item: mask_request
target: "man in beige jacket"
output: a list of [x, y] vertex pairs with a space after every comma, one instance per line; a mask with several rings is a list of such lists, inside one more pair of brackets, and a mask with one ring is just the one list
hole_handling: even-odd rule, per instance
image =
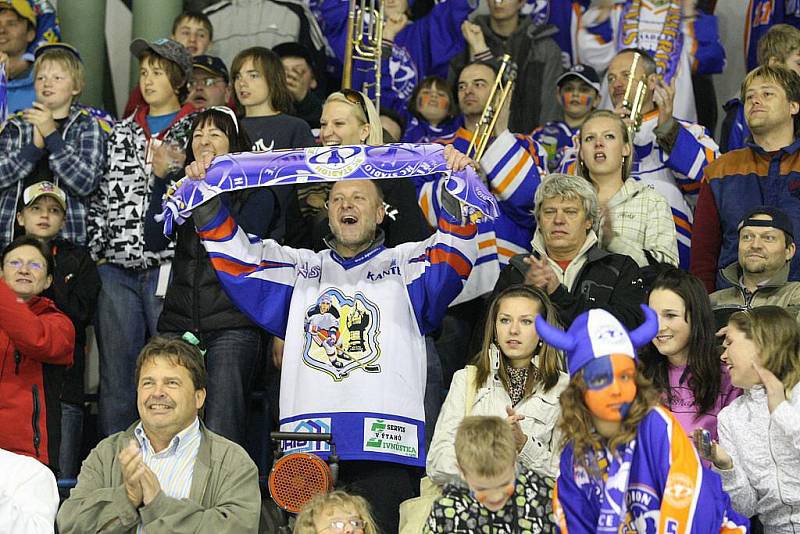
[[136, 366], [137, 404], [140, 420], [125, 431], [112, 435], [99, 443], [82, 465], [77, 485], [59, 511], [57, 521], [60, 533], [157, 533], [254, 533], [258, 531], [260, 504], [257, 468], [244, 450], [236, 444], [206, 429], [197, 416], [206, 398], [206, 374], [200, 350], [182, 339], [153, 338], [141, 351]]
[[745, 215], [739, 224], [738, 261], [721, 270], [721, 277], [731, 284], [731, 287], [713, 292], [710, 296], [719, 327], [727, 323], [727, 318], [733, 311], [767, 305], [777, 305], [783, 307], [800, 319], [800, 282], [788, 282], [789, 266], [796, 251], [792, 221], [785, 212], [771, 206], [762, 206], [752, 209]]

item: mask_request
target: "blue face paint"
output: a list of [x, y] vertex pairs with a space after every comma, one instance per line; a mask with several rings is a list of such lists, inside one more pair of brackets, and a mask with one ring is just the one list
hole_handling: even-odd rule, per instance
[[596, 358], [589, 362], [584, 368], [584, 379], [589, 390], [600, 390], [604, 389], [613, 383], [614, 379], [613, 366], [610, 357], [606, 356], [600, 358]]

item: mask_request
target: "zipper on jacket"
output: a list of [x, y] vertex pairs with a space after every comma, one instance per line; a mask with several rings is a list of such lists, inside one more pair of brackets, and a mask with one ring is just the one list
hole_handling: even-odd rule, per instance
[[15, 350], [14, 353], [15, 371], [15, 375], [19, 375], [20, 366], [21, 362], [21, 353], [17, 350]]
[[33, 403], [32, 421], [33, 437], [33, 441], [36, 457], [39, 457], [40, 453], [41, 434], [39, 426], [40, 413], [39, 390], [38, 385], [34, 384], [32, 387]]

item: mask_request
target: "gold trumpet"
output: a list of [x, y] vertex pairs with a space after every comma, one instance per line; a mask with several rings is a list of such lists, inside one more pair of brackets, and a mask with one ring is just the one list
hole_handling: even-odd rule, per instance
[[355, 0], [350, 0], [349, 5], [347, 39], [345, 53], [342, 89], [352, 89], [352, 77], [354, 61], [359, 61], [371, 64], [371, 69], [375, 72], [373, 84], [365, 82], [360, 90], [366, 95], [369, 87], [374, 87], [374, 102], [376, 109], [380, 110], [381, 86], [381, 50], [384, 20], [383, 4], [378, 0], [359, 0], [358, 5]]
[[640, 129], [642, 119], [642, 115], [641, 111], [643, 106], [647, 89], [646, 81], [642, 77], [636, 78], [636, 70], [642, 54], [634, 53], [633, 60], [628, 74], [628, 78], [622, 104], [629, 112], [629, 128], [631, 136]]
[[512, 62], [510, 54], [504, 54], [495, 81], [468, 148], [466, 154], [471, 156], [474, 161], [478, 163], [487, 147], [500, 111], [511, 93], [517, 73], [517, 65]]

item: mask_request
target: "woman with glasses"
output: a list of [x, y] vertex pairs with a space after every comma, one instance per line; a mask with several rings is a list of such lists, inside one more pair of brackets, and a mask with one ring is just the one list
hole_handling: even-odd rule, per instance
[[[208, 375], [208, 394], [205, 406], [205, 422], [210, 429], [239, 444], [244, 445], [248, 401], [261, 347], [261, 332], [229, 299], [220, 284], [206, 252], [196, 233], [193, 223], [177, 227], [174, 259], [172, 265], [172, 280], [167, 290], [163, 310], [158, 322], [158, 332], [180, 334], [191, 332], [199, 339], [200, 347], [206, 351], [206, 363]], [[189, 163], [206, 154], [217, 156], [231, 152], [246, 151], [250, 146], [250, 140], [241, 128], [233, 111], [226, 107], [215, 107], [198, 114], [190, 133], [186, 159]], [[222, 201], [234, 215], [237, 221], [249, 234], [262, 238], [267, 238], [278, 214], [277, 199], [272, 188], [256, 188], [221, 195]]]
[[293, 534], [337, 534], [341, 533], [354, 534], [378, 534], [375, 523], [371, 515], [367, 501], [361, 497], [351, 495], [341, 490], [337, 490], [329, 493], [321, 493], [314, 496], [305, 506], [296, 519]]
[[2, 280], [0, 284], [0, 398], [0, 449], [33, 457], [58, 472], [60, 421], [60, 400], [61, 376], [65, 367], [72, 364], [73, 358], [75, 331], [71, 320], [57, 308], [53, 302], [39, 295], [51, 285], [54, 262], [49, 248], [33, 236], [22, 236], [11, 243], [2, 251]]

